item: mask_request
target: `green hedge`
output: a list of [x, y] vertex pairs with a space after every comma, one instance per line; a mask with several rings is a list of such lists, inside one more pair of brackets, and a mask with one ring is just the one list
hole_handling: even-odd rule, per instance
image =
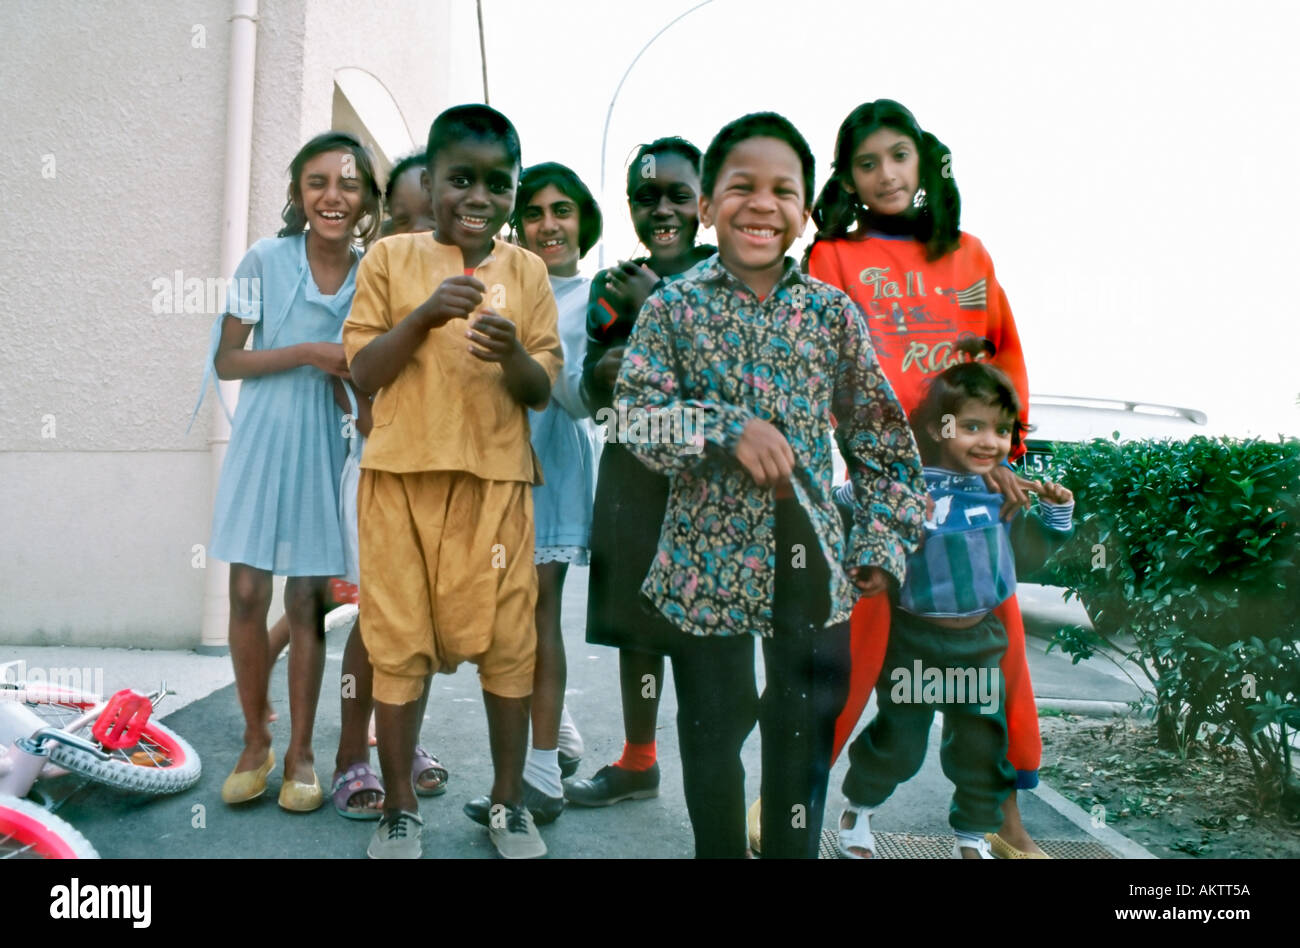
[[1261, 441], [1196, 437], [1188, 441], [1097, 441], [1060, 446], [1052, 473], [1076, 493], [1077, 536], [1048, 565], [1054, 581], [1084, 602], [1097, 631], [1061, 630], [1055, 641], [1078, 661], [1100, 651], [1121, 654], [1139, 664], [1156, 689], [1156, 726], [1162, 745], [1185, 752], [1209, 723], [1218, 741], [1240, 740], [1251, 759], [1262, 806], [1300, 807], [1300, 791], [1292, 771], [1289, 738], [1300, 726], [1300, 450], [1300, 440]]

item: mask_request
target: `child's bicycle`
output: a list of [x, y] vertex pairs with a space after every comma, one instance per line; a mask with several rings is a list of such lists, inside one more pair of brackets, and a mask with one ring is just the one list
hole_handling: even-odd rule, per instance
[[31, 793], [37, 778], [54, 778], [71, 772], [120, 789], [151, 794], [175, 793], [195, 785], [201, 773], [200, 759], [191, 746], [170, 729], [148, 718], [167, 693], [165, 683], [151, 696], [123, 689], [105, 701], [96, 695], [43, 683], [0, 682], [0, 858], [98, 858], [93, 846], [75, 829], [37, 802], [21, 799]]

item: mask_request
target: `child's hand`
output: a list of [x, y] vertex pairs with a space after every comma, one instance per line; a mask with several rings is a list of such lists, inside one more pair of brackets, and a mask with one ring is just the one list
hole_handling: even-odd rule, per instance
[[515, 354], [519, 348], [514, 325], [512, 321], [489, 310], [480, 315], [465, 335], [481, 348], [469, 347], [470, 354], [483, 361], [494, 363], [504, 362]]
[[1062, 485], [1047, 481], [1043, 481], [1036, 491], [1040, 498], [1059, 505], [1071, 503], [1074, 499], [1071, 491]]
[[350, 379], [349, 369], [343, 347], [340, 343], [330, 343], [321, 342], [304, 344], [306, 353], [306, 363], [331, 375], [344, 379]]
[[793, 451], [780, 431], [768, 422], [755, 418], [747, 423], [735, 448], [736, 458], [759, 486], [771, 486], [788, 481], [793, 471], [794, 459]]
[[630, 310], [638, 310], [650, 294], [659, 279], [658, 275], [645, 264], [638, 265], [627, 261], [621, 261], [608, 271], [606, 281], [606, 289], [615, 302], [621, 304], [620, 308]]
[[863, 597], [875, 596], [885, 592], [888, 587], [888, 576], [882, 568], [871, 566], [855, 566], [848, 569], [848, 575]]
[[594, 375], [603, 382], [611, 391], [616, 383], [626, 346], [623, 345], [610, 348], [597, 362], [593, 370]]
[[373, 427], [373, 411], [370, 398], [364, 393], [358, 393], [358, 409], [355, 423], [357, 429], [363, 437], [369, 437]]
[[1004, 501], [999, 516], [1001, 520], [1010, 520], [1020, 508], [1027, 509], [1030, 505], [1029, 491], [1040, 493], [1041, 485], [1037, 482], [1021, 477], [1014, 471], [1007, 467], [1000, 465], [984, 476], [987, 486], [992, 490], [1002, 494]]
[[457, 275], [444, 280], [423, 306], [426, 311], [425, 319], [428, 329], [440, 328], [453, 318], [468, 318], [482, 302], [485, 286], [477, 279], [471, 276]]

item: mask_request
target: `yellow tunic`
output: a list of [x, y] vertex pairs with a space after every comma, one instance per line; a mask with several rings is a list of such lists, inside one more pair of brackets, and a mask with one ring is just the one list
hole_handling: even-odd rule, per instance
[[[469, 354], [470, 341], [464, 336], [472, 320], [454, 319], [430, 333], [395, 379], [375, 394], [372, 432], [365, 445], [361, 468], [399, 473], [460, 470], [486, 480], [540, 482], [540, 468], [530, 446], [526, 408], [512, 398], [503, 384], [500, 364], [482, 362]], [[348, 364], [370, 341], [395, 327], [434, 292], [445, 279], [465, 273], [459, 247], [437, 243], [431, 233], [392, 236], [375, 245], [360, 262], [355, 298], [342, 335]], [[557, 310], [544, 263], [532, 253], [498, 240], [489, 255], [473, 273], [487, 288], [479, 311], [491, 310], [513, 321], [520, 343], [554, 383], [564, 358], [557, 330]]]
[[[541, 483], [541, 470], [530, 444], [527, 411], [505, 388], [501, 366], [474, 358], [465, 334], [472, 320], [456, 319], [431, 332], [395, 378], [375, 395], [373, 429], [364, 449], [358, 499], [361, 629], [374, 671], [373, 696], [383, 703], [402, 704], [417, 699], [428, 673], [453, 671], [463, 660], [477, 663], [484, 690], [508, 698], [531, 694], [536, 639], [531, 484]], [[436, 243], [431, 234], [393, 236], [378, 243], [361, 262], [352, 310], [344, 326], [343, 343], [349, 364], [370, 341], [394, 327], [432, 294], [445, 279], [465, 272], [458, 247]], [[473, 273], [487, 288], [480, 311], [491, 310], [513, 321], [521, 344], [553, 382], [563, 362], [554, 299], [543, 261], [522, 249], [497, 241], [491, 254]]]

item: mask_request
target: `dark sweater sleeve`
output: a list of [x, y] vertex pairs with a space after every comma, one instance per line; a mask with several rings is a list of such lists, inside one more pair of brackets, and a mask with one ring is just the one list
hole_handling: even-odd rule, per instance
[[614, 318], [610, 310], [611, 304], [604, 298], [607, 270], [601, 270], [593, 280], [589, 295], [586, 318], [587, 345], [583, 363], [580, 393], [593, 416], [602, 408], [612, 407], [612, 389], [595, 375], [595, 367], [602, 357], [616, 345], [608, 331]]
[[[1015, 518], [1011, 530], [1011, 541], [1016, 560], [1016, 571], [1018, 576], [1026, 576], [1042, 569], [1052, 554], [1074, 534], [1073, 524], [1063, 529], [1057, 529], [1046, 523], [1036, 508]], [[1064, 518], [1069, 522], [1069, 513]]]

